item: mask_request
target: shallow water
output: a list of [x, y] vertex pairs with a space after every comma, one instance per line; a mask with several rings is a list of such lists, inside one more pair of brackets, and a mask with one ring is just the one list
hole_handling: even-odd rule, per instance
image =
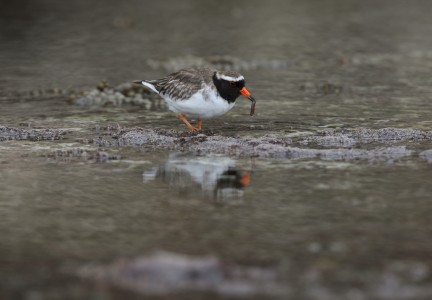
[[[77, 269], [96, 263], [106, 267], [122, 258], [150, 257], [154, 251], [191, 255], [191, 261], [207, 255], [227, 266], [223, 270], [247, 285], [254, 283], [247, 268], [266, 268], [275, 274], [268, 282], [284, 289], [274, 293], [265, 288], [242, 293], [210, 288], [206, 290], [174, 289], [165, 281], [166, 293], [186, 298], [254, 297], [308, 299], [431, 299], [431, 232], [430, 223], [432, 166], [418, 153], [432, 148], [431, 140], [405, 139], [395, 143], [413, 152], [398, 159], [273, 159], [215, 154], [199, 155], [157, 147], [108, 147], [92, 144], [93, 138], [109, 138], [106, 128], [186, 129], [175, 116], [163, 107], [148, 109], [133, 105], [111, 106], [77, 106], [53, 88], [76, 94], [92, 88], [104, 78], [114, 85], [142, 78], [155, 78], [181, 67], [214, 59], [221, 63], [222, 58], [245, 75], [249, 89], [258, 100], [255, 117], [249, 117], [249, 103], [240, 98], [236, 107], [226, 116], [203, 123], [215, 135], [235, 137], [278, 135], [294, 139], [297, 146], [321, 149], [327, 145], [304, 142], [327, 129], [386, 128], [413, 128], [431, 131], [431, 37], [430, 3], [423, 1], [332, 1], [322, 2], [280, 1], [267, 2], [253, 1], [219, 1], [215, 4], [199, 1], [149, 3], [140, 1], [108, 2], [103, 5], [81, 1], [60, 4], [54, 1], [20, 1], [0, 8], [0, 125], [24, 130], [39, 129], [60, 130], [59, 140], [0, 140], [0, 275], [2, 299], [120, 299], [152, 295], [144, 286], [139, 289], [120, 287], [108, 280], [101, 286], [88, 278], [81, 278]], [[376, 142], [354, 144], [355, 149], [374, 149], [388, 144]]]

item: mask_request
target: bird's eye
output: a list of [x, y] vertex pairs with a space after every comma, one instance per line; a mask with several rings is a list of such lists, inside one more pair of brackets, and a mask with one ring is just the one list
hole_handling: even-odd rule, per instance
[[229, 82], [231, 86], [236, 86], [236, 82], [232, 81]]

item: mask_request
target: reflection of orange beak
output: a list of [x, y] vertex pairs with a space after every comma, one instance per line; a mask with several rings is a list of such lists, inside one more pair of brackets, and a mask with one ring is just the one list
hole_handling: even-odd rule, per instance
[[252, 102], [250, 116], [254, 115], [255, 108], [255, 104], [256, 100], [252, 97], [249, 91], [244, 87], [240, 90], [240, 92], [241, 94], [246, 97]]
[[245, 173], [242, 177], [240, 181], [241, 185], [244, 187], [248, 186], [250, 183], [250, 177], [249, 173]]

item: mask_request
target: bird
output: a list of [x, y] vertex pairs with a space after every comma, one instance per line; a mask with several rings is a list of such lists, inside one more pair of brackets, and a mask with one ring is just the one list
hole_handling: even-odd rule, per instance
[[[221, 71], [209, 67], [199, 68], [193, 67], [182, 69], [157, 80], [144, 80], [134, 81], [134, 83], [143, 85], [152, 91], [160, 95], [166, 102], [170, 110], [178, 114], [178, 116], [186, 125], [192, 131], [201, 131], [202, 127], [202, 120], [222, 115], [231, 110], [234, 106], [237, 98], [241, 95], [252, 101], [250, 115], [254, 115], [256, 100], [246, 88], [244, 76], [234, 71]], [[188, 120], [189, 118], [197, 119], [195, 127]]]

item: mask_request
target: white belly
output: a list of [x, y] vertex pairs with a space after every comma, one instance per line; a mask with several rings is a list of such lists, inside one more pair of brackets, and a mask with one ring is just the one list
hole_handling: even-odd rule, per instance
[[213, 92], [196, 92], [190, 99], [186, 100], [174, 100], [170, 98], [166, 95], [162, 97], [166, 100], [166, 101], [170, 110], [175, 112], [184, 114], [186, 117], [204, 119], [219, 116], [224, 114], [234, 107], [235, 102], [230, 103]]

